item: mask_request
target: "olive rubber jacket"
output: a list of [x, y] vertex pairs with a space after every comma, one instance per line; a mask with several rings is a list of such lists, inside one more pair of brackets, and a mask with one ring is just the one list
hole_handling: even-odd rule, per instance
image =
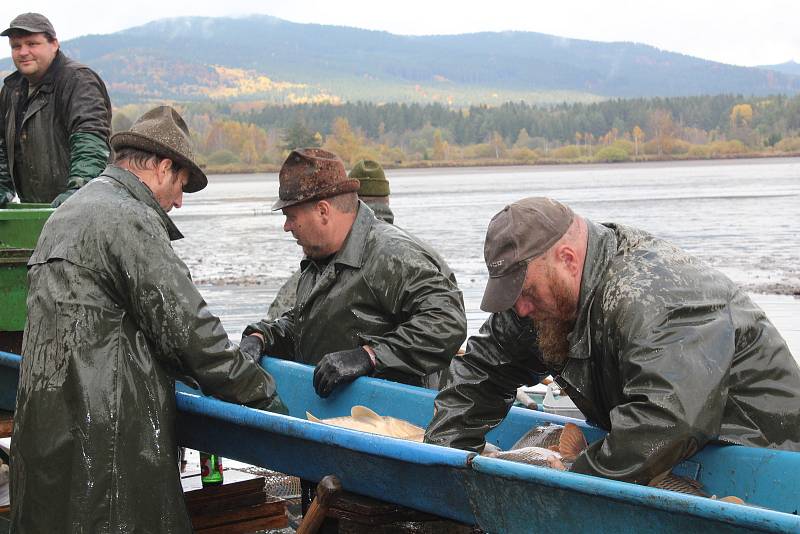
[[600, 225], [589, 222], [589, 242], [581, 285], [576, 325], [569, 336], [569, 357], [561, 370], [546, 368], [539, 354], [533, 322], [518, 318], [512, 310], [491, 315], [478, 334], [469, 339], [465, 356], [453, 359], [445, 385], [435, 401], [435, 417], [427, 429], [426, 442], [478, 451], [484, 447], [484, 435], [507, 415], [518, 385], [537, 383], [541, 376], [551, 373], [588, 420], [609, 431], [605, 438], [593, 444], [574, 462], [573, 471], [645, 484], [712, 441], [800, 451], [800, 370], [780, 334], [750, 298], [725, 276], [673, 246], [642, 231], [614, 224]]
[[307, 258], [300, 263], [302, 272], [297, 288], [297, 304], [276, 320], [263, 320], [247, 327], [244, 334], [258, 332], [265, 336], [265, 354], [315, 365], [328, 353], [369, 345], [374, 349], [377, 362], [374, 376], [404, 383], [420, 384], [423, 376], [447, 366], [466, 337], [466, 319], [461, 291], [457, 287], [455, 277], [443, 259], [428, 246], [398, 227], [379, 220], [365, 203], [359, 202], [357, 217], [341, 250], [325, 266]]
[[[295, 305], [297, 286], [300, 276], [300, 271], [298, 268], [281, 287], [278, 291], [274, 299], [267, 312], [267, 319], [275, 319], [279, 317]], [[393, 223], [394, 217], [393, 213], [388, 204], [380, 203], [373, 203], [365, 202], [373, 211], [378, 219], [389, 223]]]
[[108, 142], [111, 131], [111, 105], [105, 85], [98, 75], [86, 66], [72, 60], [59, 51], [32, 96], [23, 115], [22, 111], [28, 96], [28, 81], [17, 71], [6, 78], [0, 94], [0, 206], [13, 197], [14, 190], [22, 202], [50, 203], [63, 192], [76, 190], [101, 173], [107, 164], [110, 152]]
[[28, 316], [23, 343], [23, 354], [16, 409], [11, 460], [12, 530], [18, 532], [122, 533], [135, 532], [189, 533], [191, 529], [179, 479], [175, 419], [176, 415], [175, 380], [181, 378], [224, 400], [266, 409], [278, 404], [273, 380], [259, 365], [238, 350], [197, 291], [183, 262], [175, 254], [169, 241], [183, 237], [147, 188], [130, 172], [110, 165], [102, 174], [79, 191], [47, 220], [29, 264]]

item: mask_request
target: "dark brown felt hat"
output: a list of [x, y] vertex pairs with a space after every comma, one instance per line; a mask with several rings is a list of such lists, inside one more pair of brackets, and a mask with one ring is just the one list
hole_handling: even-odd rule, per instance
[[176, 164], [189, 170], [189, 179], [183, 191], [187, 193], [191, 193], [199, 191], [206, 187], [208, 180], [205, 174], [196, 163], [188, 128], [181, 116], [171, 106], [159, 106], [145, 113], [133, 124], [129, 130], [114, 134], [109, 141], [114, 151], [124, 147], [134, 148], [155, 154], [173, 160]]
[[279, 199], [273, 204], [272, 209], [277, 210], [311, 200], [316, 200], [352, 192], [357, 192], [360, 184], [358, 179], [352, 179], [348, 177], [342, 160], [333, 153], [319, 148], [304, 148], [293, 150], [289, 155], [281, 167], [279, 174]]
[[529, 262], [547, 252], [568, 230], [574, 219], [574, 213], [570, 208], [554, 200], [543, 197], [529, 197], [507, 206], [493, 217], [488, 227], [484, 248], [485, 261], [490, 275], [481, 304], [481, 309], [490, 312], [501, 312], [512, 307], [521, 294]]

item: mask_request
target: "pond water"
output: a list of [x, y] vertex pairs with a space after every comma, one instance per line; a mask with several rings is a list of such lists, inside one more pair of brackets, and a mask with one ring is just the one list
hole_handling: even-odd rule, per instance
[[[800, 224], [800, 158], [606, 165], [548, 166], [388, 170], [392, 193], [391, 201], [396, 223], [432, 244], [451, 265], [464, 292], [470, 333], [474, 333], [486, 316], [478, 307], [487, 276], [482, 254], [484, 234], [490, 218], [505, 205], [528, 195], [550, 196], [569, 204], [577, 213], [597, 221], [611, 221], [640, 227], [687, 249], [747, 288], [788, 340], [795, 356], [800, 356], [800, 301], [791, 294], [800, 292], [800, 248], [796, 234]], [[184, 196], [184, 207], [170, 214], [186, 237], [174, 247], [187, 264], [213, 310], [220, 315], [231, 336], [237, 339], [247, 323], [264, 314], [278, 288], [298, 266], [302, 253], [290, 235], [282, 232], [283, 215], [269, 210], [278, 192], [277, 174], [211, 176], [209, 186], [202, 192]]]

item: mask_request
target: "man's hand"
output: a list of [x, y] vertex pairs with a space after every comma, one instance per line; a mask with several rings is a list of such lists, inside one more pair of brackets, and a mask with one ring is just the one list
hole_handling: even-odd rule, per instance
[[363, 346], [353, 349], [330, 353], [324, 356], [316, 367], [313, 377], [313, 382], [316, 393], [321, 397], [325, 398], [339, 385], [350, 382], [361, 376], [371, 375], [374, 370], [374, 364], [371, 356]]
[[75, 193], [79, 189], [67, 189], [67, 190], [58, 195], [52, 202], [51, 205], [52, 208], [57, 208], [66, 201], [69, 197]]
[[239, 347], [244, 356], [249, 358], [258, 364], [264, 347], [263, 341], [257, 335], [248, 335], [241, 340]]

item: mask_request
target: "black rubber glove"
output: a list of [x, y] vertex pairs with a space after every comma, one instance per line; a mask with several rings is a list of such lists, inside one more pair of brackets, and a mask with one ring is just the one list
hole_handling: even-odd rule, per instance
[[252, 335], [243, 337], [239, 345], [240, 350], [244, 356], [249, 358], [258, 363], [260, 360], [264, 346], [263, 341], [258, 336]]
[[313, 377], [313, 383], [316, 393], [321, 397], [325, 398], [336, 388], [342, 384], [351, 382], [360, 376], [371, 375], [374, 370], [373, 364], [369, 354], [362, 346], [354, 349], [335, 352], [325, 355], [316, 366]]
[[79, 189], [67, 189], [67, 190], [58, 195], [52, 202], [51, 205], [52, 208], [57, 208], [62, 204]]

